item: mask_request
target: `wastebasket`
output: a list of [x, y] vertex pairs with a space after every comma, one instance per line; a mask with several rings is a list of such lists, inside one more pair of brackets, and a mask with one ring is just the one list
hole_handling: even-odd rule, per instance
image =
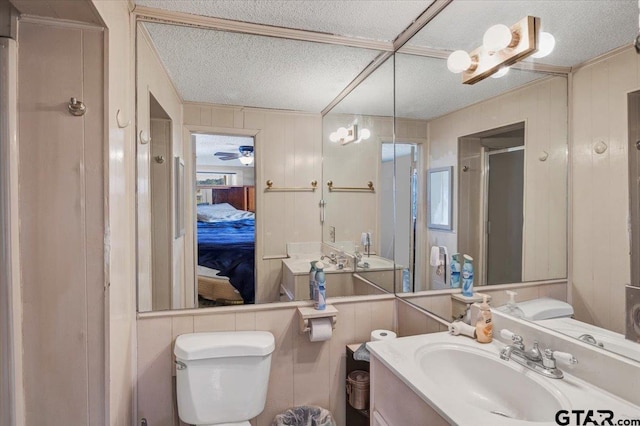
[[337, 426], [333, 419], [330, 411], [318, 406], [299, 406], [295, 407], [275, 416], [271, 426]]

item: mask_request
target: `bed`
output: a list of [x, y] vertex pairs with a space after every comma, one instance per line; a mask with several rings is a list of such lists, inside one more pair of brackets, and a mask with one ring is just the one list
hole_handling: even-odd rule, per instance
[[218, 270], [218, 276], [228, 277], [231, 284], [240, 294], [245, 303], [255, 303], [255, 280], [254, 276], [255, 264], [255, 213], [236, 209], [228, 203], [198, 205], [197, 211], [198, 257], [198, 265], [213, 269]]

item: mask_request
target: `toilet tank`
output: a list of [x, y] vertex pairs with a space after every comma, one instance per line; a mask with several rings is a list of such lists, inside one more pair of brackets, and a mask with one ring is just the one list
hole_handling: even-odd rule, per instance
[[245, 421], [255, 417], [263, 411], [266, 399], [271, 361], [271, 355], [275, 347], [274, 337], [270, 332], [256, 331], [241, 331], [237, 332], [217, 332], [182, 334], [176, 340], [174, 350], [176, 358], [176, 391], [179, 417], [185, 423], [198, 425]]

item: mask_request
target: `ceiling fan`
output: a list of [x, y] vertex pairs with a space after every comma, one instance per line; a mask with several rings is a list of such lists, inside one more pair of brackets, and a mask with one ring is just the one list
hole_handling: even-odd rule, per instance
[[243, 145], [238, 148], [239, 153], [225, 152], [217, 152], [213, 155], [217, 157], [221, 160], [225, 161], [237, 159], [244, 165], [248, 165], [252, 164], [254, 159], [253, 156], [254, 146], [247, 146]]

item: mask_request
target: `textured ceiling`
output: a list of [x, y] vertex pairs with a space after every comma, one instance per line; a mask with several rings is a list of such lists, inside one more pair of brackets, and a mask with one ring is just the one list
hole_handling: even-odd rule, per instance
[[422, 119], [431, 119], [498, 95], [538, 79], [546, 77], [547, 74], [511, 69], [508, 74], [501, 78], [488, 78], [474, 85], [462, 85], [460, 74], [454, 74], [448, 71], [446, 64], [447, 60], [402, 54], [396, 54], [396, 115], [400, 117]]
[[509, 26], [528, 15], [540, 17], [542, 30], [552, 33], [556, 39], [556, 46], [553, 52], [545, 58], [527, 60], [548, 64], [563, 66], [575, 66], [620, 46], [632, 43], [638, 31], [638, 0], [568, 0], [506, 1], [467, 0], [454, 1], [448, 6], [406, 44], [408, 46], [418, 46], [449, 50], [461, 49], [470, 51], [480, 46], [484, 32], [492, 25], [501, 23]]
[[[153, 23], [145, 23], [164, 64], [182, 97], [187, 101], [318, 112], [324, 109], [380, 52], [371, 50]], [[573, 66], [632, 41], [638, 30], [638, 0], [550, 0], [527, 1], [513, 0], [454, 0], [407, 44], [448, 50], [463, 49], [471, 50], [480, 45], [484, 31], [495, 23], [514, 23], [528, 14], [539, 16], [544, 30], [552, 32], [556, 38], [556, 49], [551, 55], [538, 61], [561, 66]], [[137, 4], [244, 21], [390, 41], [429, 5], [431, 1], [282, 1], [250, 0], [190, 1], [138, 0]], [[397, 54], [395, 75], [396, 87], [395, 110], [399, 117], [430, 119], [508, 91], [546, 75], [514, 70], [503, 79], [487, 79], [473, 86], [461, 85], [459, 76], [448, 72], [444, 60]], [[390, 59], [335, 107], [332, 112], [390, 116], [394, 114], [393, 59]], [[374, 35], [379, 30], [385, 32], [396, 31], [393, 35]]]
[[212, 17], [290, 28], [384, 41], [391, 41], [431, 4], [431, 1], [419, 0], [386, 1], [380, 0], [259, 0], [246, 1], [236, 0], [195, 0], [190, 1], [180, 0], [135, 0], [137, 5]]
[[380, 52], [372, 50], [251, 35], [150, 23], [145, 23], [162, 61], [181, 96], [186, 101], [318, 112], [331, 102]]
[[199, 165], [213, 165], [239, 167], [244, 167], [238, 159], [223, 161], [214, 156], [215, 152], [224, 152], [239, 153], [239, 146], [243, 145], [254, 146], [254, 139], [250, 137], [219, 135], [195, 134], [196, 144], [196, 163]]

